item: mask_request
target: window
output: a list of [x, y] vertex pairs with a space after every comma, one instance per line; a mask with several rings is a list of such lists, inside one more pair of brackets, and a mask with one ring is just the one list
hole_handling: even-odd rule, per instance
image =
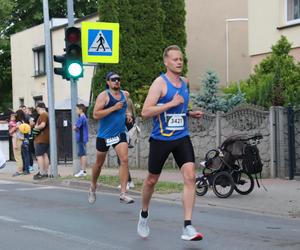
[[35, 96], [33, 97], [34, 103], [34, 107], [36, 107], [38, 103], [43, 101], [43, 96]]
[[24, 105], [24, 98], [19, 98], [19, 107]]
[[33, 48], [34, 58], [34, 76], [36, 76], [45, 75], [46, 71], [45, 62], [45, 46], [41, 46], [39, 47]]
[[288, 24], [296, 23], [300, 23], [300, 0], [286, 0], [286, 20]]

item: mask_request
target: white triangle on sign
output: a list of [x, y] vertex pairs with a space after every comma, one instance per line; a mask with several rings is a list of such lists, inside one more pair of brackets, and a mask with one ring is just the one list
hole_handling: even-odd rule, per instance
[[94, 40], [88, 51], [89, 52], [112, 52], [112, 51], [106, 39], [101, 30], [100, 30]]

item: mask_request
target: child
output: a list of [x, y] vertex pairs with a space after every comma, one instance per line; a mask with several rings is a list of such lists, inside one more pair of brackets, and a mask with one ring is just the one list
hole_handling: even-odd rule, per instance
[[10, 115], [9, 128], [9, 134], [12, 138], [12, 143], [14, 149], [16, 145], [16, 134], [17, 128], [16, 115], [17, 114], [13, 113]]
[[86, 148], [86, 145], [88, 141], [88, 121], [86, 116], [85, 113], [86, 108], [84, 104], [77, 104], [76, 107], [76, 112], [78, 116], [76, 123], [73, 128], [76, 132], [76, 137], [78, 153], [78, 157], [80, 158], [80, 163], [81, 169], [78, 173], [73, 176], [77, 177], [87, 176], [86, 170], [87, 164]]

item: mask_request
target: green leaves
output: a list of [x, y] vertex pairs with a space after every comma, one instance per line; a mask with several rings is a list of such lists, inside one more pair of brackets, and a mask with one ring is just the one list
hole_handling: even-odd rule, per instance
[[261, 63], [255, 66], [254, 72], [247, 81], [242, 84], [242, 90], [245, 94], [247, 102], [262, 106], [268, 108], [273, 105], [276, 106], [287, 106], [289, 103], [293, 105], [300, 104], [300, 64], [295, 62], [294, 57], [289, 55], [289, 53], [292, 47], [292, 44], [288, 42], [287, 38], [282, 35], [280, 39], [276, 44], [272, 46], [272, 53], [262, 60]]
[[217, 75], [214, 71], [208, 70], [205, 75], [202, 81], [203, 85], [203, 94], [199, 93], [191, 93], [191, 100], [193, 104], [198, 107], [202, 107], [211, 112], [214, 113], [218, 111], [228, 112], [230, 110], [234, 107], [244, 102], [245, 101], [244, 94], [241, 93], [238, 86], [234, 86], [234, 90], [237, 94], [232, 94], [229, 92], [227, 92], [227, 96], [223, 97], [218, 95], [218, 87], [219, 79]]

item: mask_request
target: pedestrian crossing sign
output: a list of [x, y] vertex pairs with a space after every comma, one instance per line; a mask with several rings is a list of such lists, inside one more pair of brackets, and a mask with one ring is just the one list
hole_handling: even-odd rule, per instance
[[81, 36], [82, 38], [82, 58], [83, 62], [90, 63], [119, 63], [119, 23], [94, 22], [82, 22]]

